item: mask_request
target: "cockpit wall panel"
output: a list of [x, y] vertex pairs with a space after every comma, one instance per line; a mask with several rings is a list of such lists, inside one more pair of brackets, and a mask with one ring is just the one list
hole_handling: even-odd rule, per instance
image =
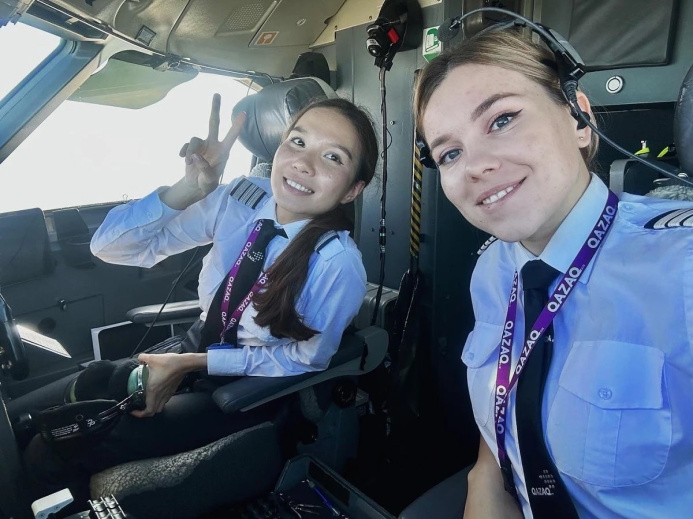
[[[669, 63], [655, 66], [637, 66], [590, 72], [581, 79], [580, 86], [590, 97], [594, 104], [605, 106], [674, 102], [677, 97], [683, 78], [693, 62], [693, 31], [685, 29], [693, 24], [693, 2], [687, 1], [667, 2], [672, 12], [672, 22], [668, 27], [669, 17], [661, 16], [664, 26], [658, 29], [643, 21], [637, 32], [653, 31], [653, 38], [658, 38], [667, 31], [671, 31], [671, 47], [669, 55]], [[576, 0], [544, 0], [541, 5], [541, 22], [556, 30], [562, 35], [570, 39], [571, 30], [575, 31], [571, 20]], [[610, 32], [618, 37], [629, 32], [620, 29], [619, 24], [633, 24], [639, 21], [625, 16], [621, 17], [611, 16], [611, 23], [604, 21], [600, 26], [594, 28], [594, 37]], [[606, 88], [607, 81], [613, 76], [621, 76], [625, 85], [618, 93], [609, 93]], [[625, 10], [633, 7], [630, 0], [612, 0], [607, 4], [621, 4]], [[583, 35], [574, 42], [576, 50], [581, 53], [580, 40], [584, 40], [590, 36]], [[637, 4], [653, 4], [644, 0], [638, 0]], [[585, 59], [586, 66], [590, 66], [590, 61]], [[606, 27], [612, 28], [607, 32]]]
[[132, 2], [121, 0], [94, 2], [85, 2], [81, 0], [64, 0], [57, 3], [91, 20], [98, 20], [113, 28], [118, 32], [159, 52], [189, 59], [204, 65], [228, 69], [263, 72], [276, 76], [288, 77], [299, 54], [308, 50], [325, 29], [330, 18], [338, 12], [345, 0], [323, 0], [317, 1], [287, 0], [147, 0]]
[[[459, 462], [460, 456], [471, 462], [478, 446], [478, 430], [473, 420], [466, 381], [466, 369], [460, 358], [465, 339], [473, 326], [473, 316], [469, 293], [469, 283], [476, 258], [476, 252], [488, 237], [467, 223], [444, 196], [436, 170], [424, 169], [423, 176], [420, 257], [419, 261], [424, 289], [420, 314], [422, 328], [417, 363], [425, 367], [417, 383], [426, 406], [434, 406], [448, 429], [454, 432], [459, 448], [467, 451], [460, 454], [453, 453], [457, 446], [449, 446], [448, 463]], [[413, 124], [411, 104], [415, 72], [425, 64], [420, 48], [396, 54], [391, 71], [386, 72], [388, 152], [388, 171], [386, 217], [387, 230], [385, 286], [398, 289], [403, 275], [409, 267], [409, 232], [413, 154]], [[372, 115], [380, 134], [382, 130], [378, 69], [365, 47], [366, 24], [336, 33], [337, 93], [367, 108]], [[359, 245], [370, 282], [377, 283], [380, 265], [378, 238], [380, 211], [381, 181], [375, 180], [364, 193]], [[439, 25], [446, 17], [458, 14], [450, 5], [437, 4], [423, 9], [424, 28]], [[381, 175], [381, 163], [376, 174]]]

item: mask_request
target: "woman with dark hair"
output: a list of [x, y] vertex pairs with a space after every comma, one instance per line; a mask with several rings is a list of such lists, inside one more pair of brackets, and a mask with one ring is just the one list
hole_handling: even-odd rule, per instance
[[[144, 408], [123, 416], [104, 438], [49, 445], [36, 435], [25, 451], [25, 464], [41, 496], [68, 486], [84, 498], [90, 475], [126, 461], [170, 455], [200, 447], [248, 426], [249, 413], [225, 415], [201, 387], [217, 381], [214, 376], [290, 376], [326, 368], [340, 343], [343, 332], [357, 314], [366, 292], [366, 275], [358, 249], [348, 233], [354, 225], [342, 207], [355, 199], [373, 178], [378, 156], [377, 139], [369, 115], [350, 102], [339, 98], [319, 100], [308, 105], [293, 119], [273, 159], [271, 179], [241, 177], [224, 186], [219, 184], [231, 148], [244, 122], [244, 114], [239, 114], [225, 138], [218, 140], [220, 97], [215, 94], [207, 139], [194, 138], [180, 151], [185, 160], [185, 176], [171, 187], [161, 187], [147, 197], [113, 208], [92, 238], [91, 251], [106, 262], [149, 267], [169, 256], [199, 246], [213, 244], [200, 271], [198, 293], [203, 314], [174, 352], [141, 354], [135, 359], [109, 364], [98, 361], [76, 377], [65, 379], [27, 396], [24, 408], [59, 404], [68, 401], [123, 397], [138, 363], [148, 366]], [[192, 385], [191, 372], [202, 372], [203, 384]]]
[[[228, 154], [244, 120], [236, 120], [223, 141], [217, 141], [219, 97], [215, 95], [208, 139], [193, 139], [184, 147], [187, 174], [175, 186], [158, 190], [140, 201], [113, 209], [92, 239], [92, 252], [105, 261], [149, 267], [169, 255], [212, 242], [213, 248], [205, 259], [198, 289], [203, 315], [199, 336], [184, 345], [185, 354], [140, 355], [139, 362], [148, 364], [147, 408], [134, 414], [146, 417], [160, 411], [188, 371], [206, 371], [211, 375], [287, 376], [326, 368], [339, 343], [342, 333], [359, 310], [364, 295], [366, 279], [359, 252], [349, 234], [353, 226], [342, 205], [354, 200], [373, 177], [378, 154], [376, 137], [369, 116], [350, 102], [340, 98], [318, 100], [303, 109], [287, 129], [273, 160], [271, 179], [239, 179], [228, 185], [218, 185]], [[213, 301], [256, 225], [263, 218], [282, 231], [267, 246], [262, 287], [252, 292], [252, 302], [240, 313], [237, 327], [222, 323]], [[331, 240], [316, 251], [316, 246], [323, 237]], [[254, 196], [267, 193], [255, 206]]]
[[[693, 410], [688, 396], [693, 388], [693, 232], [686, 218], [693, 216], [692, 204], [614, 193], [590, 170], [598, 140], [590, 128], [579, 123], [574, 110], [561, 93], [554, 54], [514, 28], [485, 31], [440, 55], [421, 72], [415, 94], [415, 117], [438, 168], [444, 193], [470, 223], [497, 238], [480, 256], [472, 277], [471, 292], [476, 323], [463, 351], [474, 415], [481, 433], [478, 461], [469, 474], [465, 518], [679, 518], [690, 517], [693, 504]], [[579, 109], [590, 115], [588, 97], [577, 91]]]

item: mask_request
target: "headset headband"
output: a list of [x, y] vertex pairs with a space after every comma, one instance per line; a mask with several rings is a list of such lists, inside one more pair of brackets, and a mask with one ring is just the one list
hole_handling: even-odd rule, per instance
[[52, 443], [89, 435], [108, 432], [118, 421], [121, 416], [134, 410], [144, 408], [145, 400], [145, 384], [142, 376], [143, 370], [141, 366], [136, 370], [136, 390], [119, 402], [115, 400], [100, 399], [75, 402], [49, 408], [39, 413], [35, 418], [36, 426], [45, 442]]

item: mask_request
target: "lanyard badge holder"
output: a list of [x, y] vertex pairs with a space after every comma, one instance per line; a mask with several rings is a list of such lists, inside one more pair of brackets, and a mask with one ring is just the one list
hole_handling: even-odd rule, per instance
[[70, 403], [46, 409], [36, 416], [37, 427], [44, 441], [52, 443], [88, 436], [94, 436], [107, 433], [114, 427], [120, 417], [134, 410], [145, 408], [145, 388], [148, 377], [148, 366], [140, 365], [133, 372], [131, 385], [133, 390], [128, 396], [119, 402], [113, 400], [101, 399]]
[[494, 417], [498, 458], [503, 477], [505, 490], [517, 499], [511, 464], [505, 446], [507, 412], [509, 395], [517, 383], [530, 355], [534, 351], [534, 346], [541, 338], [571, 293], [573, 288], [599, 249], [612, 224], [618, 209], [618, 199], [614, 193], [609, 191], [606, 203], [597, 222], [567, 271], [561, 278], [544, 308], [527, 334], [516, 366], [512, 370], [510, 365], [511, 353], [514, 340], [515, 319], [517, 306], [518, 274], [516, 270], [513, 280], [504, 327], [505, 332], [500, 344], [495, 387], [495, 403]]

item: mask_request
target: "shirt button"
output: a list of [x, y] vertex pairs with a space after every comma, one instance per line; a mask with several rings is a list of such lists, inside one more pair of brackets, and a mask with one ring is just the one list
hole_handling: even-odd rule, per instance
[[153, 217], [152, 213], [148, 211], [146, 214], [148, 218], [153, 218]]
[[470, 352], [465, 355], [465, 360], [469, 362], [473, 361], [475, 354], [471, 352]]
[[611, 399], [612, 395], [612, 391], [608, 388], [601, 388], [598, 393], [600, 398], [604, 400], [608, 400]]

